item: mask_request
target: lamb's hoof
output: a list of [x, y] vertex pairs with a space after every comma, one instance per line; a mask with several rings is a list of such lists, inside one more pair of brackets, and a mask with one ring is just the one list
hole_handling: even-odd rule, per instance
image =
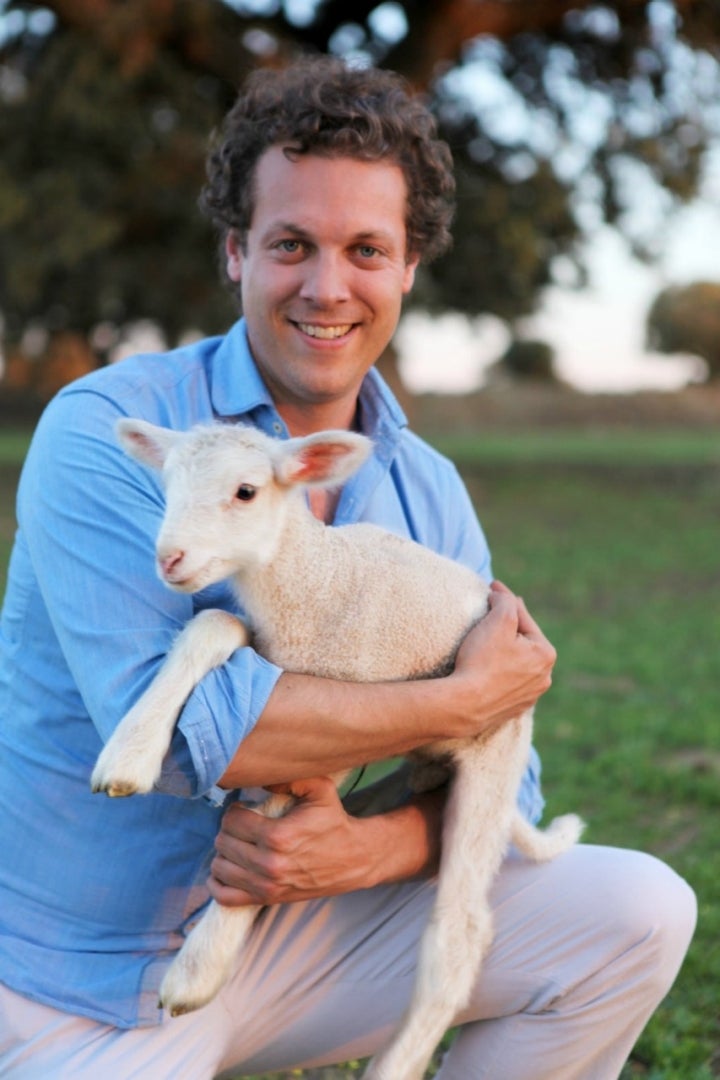
[[189, 976], [187, 972], [183, 971], [182, 965], [176, 960], [167, 973], [160, 987], [159, 996], [159, 1008], [164, 1009], [172, 1018], [190, 1013], [205, 1006], [215, 997], [221, 985], [214, 980], [204, 982], [196, 977]]
[[163, 1009], [173, 1018], [188, 1014], [197, 1010], [208, 1004], [212, 997], [199, 999], [198, 998], [192, 999], [188, 996], [175, 998], [170, 995], [161, 993], [157, 1008]]
[[131, 796], [137, 793], [137, 787], [132, 781], [124, 781], [100, 781], [92, 783], [92, 793], [99, 793], [103, 792], [112, 798], [119, 798]]
[[145, 794], [151, 792], [159, 774], [159, 767], [155, 765], [156, 758], [148, 754], [148, 761], [144, 760], [136, 755], [134, 759], [127, 753], [121, 754], [111, 742], [104, 748], [93, 769], [90, 780], [90, 786], [93, 793], [105, 792], [109, 797], [126, 797], [138, 794]]
[[194, 1004], [179, 1002], [169, 1007], [163, 1004], [162, 999], [158, 999], [158, 1009], [167, 1011], [170, 1016], [174, 1018], [191, 1013], [202, 1006], [199, 1004]]
[[126, 797], [138, 793], [140, 786], [137, 777], [133, 777], [131, 772], [126, 768], [110, 767], [98, 759], [91, 776], [90, 785], [92, 793], [104, 793], [111, 797]]

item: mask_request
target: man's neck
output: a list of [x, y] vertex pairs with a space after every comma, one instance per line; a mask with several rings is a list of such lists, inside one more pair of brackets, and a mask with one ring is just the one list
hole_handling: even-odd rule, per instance
[[337, 508], [340, 496], [340, 489], [326, 490], [317, 488], [308, 490], [308, 504], [314, 516], [326, 524], [332, 524]]
[[326, 430], [359, 430], [358, 415], [360, 406], [356, 400], [351, 402], [329, 402], [325, 404], [297, 406], [287, 404], [277, 405], [278, 412], [284, 421], [291, 436], [300, 437]]

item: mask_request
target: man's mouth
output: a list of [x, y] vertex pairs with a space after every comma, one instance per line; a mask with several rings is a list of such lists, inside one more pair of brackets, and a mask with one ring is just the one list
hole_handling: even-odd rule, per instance
[[303, 333], [315, 338], [327, 340], [339, 338], [348, 334], [353, 327], [353, 324], [343, 324], [331, 326], [321, 326], [321, 325], [298, 322], [296, 324]]

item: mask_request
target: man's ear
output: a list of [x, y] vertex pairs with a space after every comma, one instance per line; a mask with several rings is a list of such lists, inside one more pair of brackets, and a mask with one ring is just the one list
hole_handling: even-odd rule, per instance
[[419, 256], [412, 256], [407, 260], [405, 265], [402, 286], [402, 291], [405, 296], [411, 291], [414, 283], [416, 270], [419, 263]]
[[243, 258], [242, 245], [240, 239], [236, 230], [232, 229], [228, 233], [225, 243], [226, 261], [226, 271], [229, 279], [237, 284], [241, 281]]

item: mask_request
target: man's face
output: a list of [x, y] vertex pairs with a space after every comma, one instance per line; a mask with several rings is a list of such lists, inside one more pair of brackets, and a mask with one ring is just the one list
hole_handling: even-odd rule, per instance
[[228, 275], [239, 284], [252, 354], [282, 414], [302, 413], [309, 406], [326, 406], [325, 413], [339, 424], [346, 413], [351, 418], [361, 381], [387, 345], [397, 325], [403, 296], [412, 286], [417, 260], [406, 261], [406, 184], [400, 167], [388, 162], [367, 162], [345, 157], [331, 158], [308, 154], [289, 160], [278, 145], [259, 158], [255, 178], [255, 206], [244, 250], [232, 233], [227, 243]]

